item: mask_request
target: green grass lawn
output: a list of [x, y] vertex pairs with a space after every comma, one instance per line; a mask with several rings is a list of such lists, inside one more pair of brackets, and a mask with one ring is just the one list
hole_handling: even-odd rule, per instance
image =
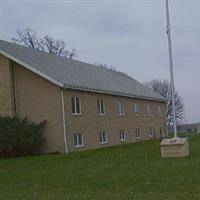
[[49, 199], [62, 200], [68, 199], [69, 200], [89, 199], [94, 200], [116, 200], [120, 199], [125, 200], [132, 199], [141, 200], [146, 199], [158, 200], [192, 199], [190, 200], [200, 199], [200, 136], [192, 136], [190, 139], [190, 149], [191, 153], [189, 157], [185, 158], [169, 159], [162, 159], [160, 156], [159, 140], [155, 140], [132, 144], [90, 151], [72, 153], [68, 156], [60, 155], [51, 155], [33, 156], [20, 158], [4, 159], [0, 159], [0, 200], [14, 199], [17, 200], [45, 200]]

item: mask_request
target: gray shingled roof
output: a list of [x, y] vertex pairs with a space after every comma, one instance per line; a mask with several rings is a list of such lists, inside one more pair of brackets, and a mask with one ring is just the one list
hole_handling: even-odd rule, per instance
[[0, 54], [2, 54], [17, 62], [32, 71], [40, 75], [61, 87], [90, 91], [95, 92], [105, 93], [122, 96], [134, 97], [160, 101], [164, 101], [164, 98], [145, 86], [129, 76], [124, 73], [102, 68], [97, 66], [75, 60], [65, 59], [61, 57], [53, 55], [40, 51], [18, 45], [8, 42], [0, 40]]

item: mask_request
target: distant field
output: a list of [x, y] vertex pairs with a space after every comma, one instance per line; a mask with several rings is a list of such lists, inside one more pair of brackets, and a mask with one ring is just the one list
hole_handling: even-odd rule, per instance
[[160, 156], [159, 140], [155, 140], [132, 144], [90, 151], [72, 153], [67, 156], [61, 155], [49, 155], [26, 157], [21, 158], [3, 159], [0, 160], [0, 200], [8, 200], [12, 199], [17, 200], [45, 200], [49, 199], [54, 200], [116, 200], [120, 199], [125, 200], [133, 199], [140, 200], [191, 200], [200, 200], [200, 136], [190, 136], [190, 146], [191, 154], [188, 158], [170, 159], [162, 159]]

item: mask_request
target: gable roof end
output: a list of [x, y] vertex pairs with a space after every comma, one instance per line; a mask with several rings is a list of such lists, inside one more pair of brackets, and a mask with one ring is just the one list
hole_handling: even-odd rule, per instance
[[20, 65], [21, 65], [27, 69], [37, 74], [53, 83], [61, 87], [63, 87], [63, 84], [62, 83], [55, 80], [51, 77], [50, 77], [47, 75], [39, 71], [31, 66], [16, 58], [8, 54], [0, 49], [0, 54], [1, 54], [10, 59], [11, 60], [12, 60]]

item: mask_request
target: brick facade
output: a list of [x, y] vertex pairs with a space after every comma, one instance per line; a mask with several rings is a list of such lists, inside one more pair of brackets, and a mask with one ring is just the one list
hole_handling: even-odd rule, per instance
[[[69, 151], [79, 150], [86, 149], [97, 148], [125, 143], [130, 143], [140, 141], [136, 139], [135, 129], [139, 128], [142, 136], [141, 140], [145, 140], [150, 139], [149, 134], [149, 128], [154, 128], [154, 137], [159, 138], [160, 136], [160, 128], [165, 128], [166, 126], [165, 104], [163, 103], [152, 101], [142, 100], [124, 97], [85, 92], [70, 90], [65, 91], [65, 103], [67, 131], [68, 145]], [[71, 101], [74, 96], [80, 97], [81, 103], [81, 115], [76, 115], [72, 114], [72, 103]], [[83, 134], [84, 146], [80, 148], [74, 147], [74, 134], [79, 132]], [[97, 99], [103, 99], [105, 103], [105, 110], [106, 114], [102, 116], [98, 114], [97, 109]], [[99, 143], [99, 132], [104, 130], [107, 134], [108, 138], [108, 143], [103, 145]], [[124, 103], [124, 108], [125, 112], [123, 116], [118, 116], [118, 102], [121, 101]], [[119, 130], [124, 129], [127, 137], [125, 142], [120, 142], [119, 135]], [[134, 103], [137, 102], [140, 106], [140, 113], [138, 117], [134, 113]], [[152, 111], [152, 115], [148, 117], [147, 110], [147, 105], [150, 104]], [[161, 117], [159, 114], [158, 109], [159, 105], [161, 107], [163, 112]]]
[[[67, 145], [69, 151], [91, 149], [114, 145], [125, 143], [129, 143], [138, 141], [136, 138], [135, 129], [139, 127], [143, 140], [149, 139], [149, 128], [153, 128], [155, 131], [155, 137], [160, 137], [160, 127], [166, 127], [166, 117], [164, 113], [160, 116], [158, 112], [158, 105], [164, 111], [165, 107], [165, 103], [158, 102], [154, 101], [142, 100], [124, 97], [102, 94], [71, 90], [66, 90], [64, 93], [65, 115], [66, 119]], [[61, 88], [53, 84], [19, 65], [8, 60], [8, 59], [0, 55], [0, 115], [13, 115], [13, 95], [15, 98], [16, 112], [21, 118], [26, 116], [30, 119], [36, 122], [40, 122], [46, 120], [45, 136], [47, 141], [44, 152], [65, 152], [64, 144], [62, 110], [61, 97]], [[81, 115], [72, 115], [72, 97], [75, 96], [79, 97], [81, 101]], [[80, 148], [74, 147], [74, 133], [81, 133], [83, 136], [84, 146]], [[97, 99], [103, 99], [105, 103], [105, 109], [106, 113], [104, 116], [100, 116], [97, 111]], [[108, 143], [103, 145], [99, 143], [99, 131], [106, 131], [108, 138]], [[118, 116], [117, 106], [119, 101], [123, 101], [125, 112], [124, 116]], [[135, 117], [133, 110], [133, 106], [136, 101], [140, 106], [140, 115]], [[119, 136], [119, 130], [124, 129], [126, 133], [126, 141], [120, 143]], [[15, 71], [15, 96], [12, 88], [13, 82], [11, 63]], [[151, 116], [147, 116], [147, 105], [150, 104], [153, 112]]]
[[14, 110], [13, 105], [13, 90], [12, 69], [10, 62], [6, 57], [0, 55], [0, 113], [2, 116], [13, 115]]
[[16, 86], [17, 90], [16, 94], [17, 104], [17, 113], [20, 117], [24, 117], [28, 116], [28, 118], [38, 123], [42, 121], [46, 120], [45, 133], [46, 140], [46, 144], [44, 152], [64, 152], [63, 126], [62, 119], [61, 96], [61, 89], [48, 81], [29, 71], [18, 65], [16, 65]]

